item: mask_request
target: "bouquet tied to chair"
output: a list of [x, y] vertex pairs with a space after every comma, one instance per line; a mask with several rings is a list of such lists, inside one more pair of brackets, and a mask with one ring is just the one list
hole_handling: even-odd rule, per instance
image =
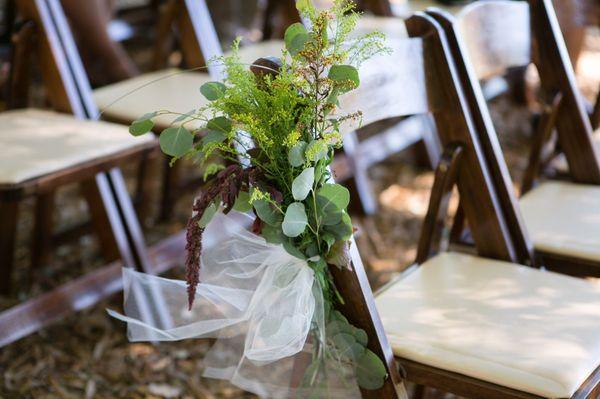
[[[341, 146], [341, 125], [360, 122], [361, 111], [341, 114], [338, 99], [359, 86], [359, 64], [377, 54], [388, 52], [382, 33], [374, 32], [358, 37], [352, 35], [359, 16], [348, 1], [336, 0], [330, 10], [318, 10], [307, 0], [296, 2], [308, 28], [297, 22], [285, 31], [285, 45], [281, 58], [263, 57], [249, 66], [240, 63], [237, 53], [238, 41], [234, 42], [232, 55], [211, 61], [224, 64], [226, 76], [222, 82], [205, 83], [200, 90], [208, 101], [207, 105], [179, 116], [159, 137], [161, 149], [175, 160], [186, 157], [197, 161], [204, 170], [206, 184], [193, 206], [193, 214], [187, 225], [187, 282], [170, 280], [125, 269], [125, 316], [110, 312], [127, 323], [130, 340], [168, 341], [195, 338], [218, 338], [205, 359], [205, 376], [226, 379], [241, 388], [265, 397], [359, 397], [361, 389], [378, 389], [387, 377], [383, 361], [368, 348], [367, 332], [354, 326], [336, 308], [345, 303], [331, 275], [331, 268], [352, 268], [349, 253], [353, 228], [347, 209], [350, 198], [348, 189], [332, 182], [330, 168], [335, 150]], [[133, 135], [147, 134], [154, 127], [153, 118], [169, 111], [159, 111], [145, 115], [130, 126]]]

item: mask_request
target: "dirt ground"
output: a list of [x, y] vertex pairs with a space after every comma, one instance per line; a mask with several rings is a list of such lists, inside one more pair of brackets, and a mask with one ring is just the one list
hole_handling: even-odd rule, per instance
[[[206, 339], [156, 345], [143, 343], [131, 344], [126, 339], [124, 325], [108, 317], [104, 308], [120, 309], [121, 295], [116, 295], [106, 301], [0, 350], [0, 398], [237, 398], [252, 397], [223, 382], [202, 378], [203, 355], [210, 346]], [[371, 173], [381, 209], [374, 217], [354, 217], [360, 233], [357, 241], [372, 284], [375, 289], [387, 281], [414, 260], [421, 222], [425, 212], [433, 177], [430, 171], [412, 166], [401, 160], [391, 160], [372, 168]], [[96, 241], [92, 236], [81, 237], [78, 241], [55, 249], [52, 265], [32, 272], [29, 268], [29, 240], [32, 224], [32, 204], [27, 202], [22, 205], [22, 216], [18, 231], [17, 262], [14, 294], [9, 297], [0, 297], [0, 309], [4, 309], [103, 264]], [[530, 135], [529, 111], [512, 104], [504, 96], [492, 101], [492, 111], [509, 166], [514, 177], [524, 168]], [[590, 34], [578, 73], [579, 82], [586, 96], [591, 99], [597, 91], [600, 81], [600, 32], [593, 30]], [[85, 204], [78, 197], [76, 188], [68, 187], [59, 193], [56, 220], [60, 221], [59, 229], [75, 224], [82, 219], [86, 211]], [[146, 234], [150, 243], [181, 229], [189, 213], [192, 197], [188, 196], [179, 200], [173, 223], [149, 224]], [[168, 276], [182, 277], [181, 270], [174, 270]], [[443, 398], [442, 394], [430, 393], [430, 398]], [[156, 193], [160, 189], [157, 177]], [[152, 172], [159, 176], [158, 168]], [[152, 203], [155, 212], [158, 204]], [[132, 171], [126, 170], [129, 177]]]

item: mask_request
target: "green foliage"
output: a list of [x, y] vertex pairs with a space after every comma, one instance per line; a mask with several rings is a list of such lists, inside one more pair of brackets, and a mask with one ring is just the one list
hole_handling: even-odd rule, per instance
[[[239, 41], [234, 42], [231, 55], [212, 60], [225, 66], [226, 77], [223, 81], [206, 83], [199, 89], [209, 104], [184, 114], [178, 114], [173, 126], [160, 133], [160, 146], [165, 153], [175, 158], [188, 157], [198, 160], [207, 177], [216, 174], [224, 192], [213, 192], [217, 202], [209, 203], [201, 222], [207, 224], [222, 198], [226, 208], [232, 207], [242, 212], [254, 211], [259, 220], [254, 226], [268, 242], [282, 245], [292, 255], [308, 261], [323, 292], [325, 302], [329, 308], [344, 301], [334, 286], [328, 263], [340, 267], [349, 267], [349, 241], [353, 232], [352, 222], [346, 210], [350, 199], [348, 190], [341, 185], [328, 183], [332, 177], [329, 169], [335, 150], [341, 146], [342, 140], [339, 130], [341, 123], [360, 119], [361, 113], [345, 114], [338, 109], [338, 98], [360, 85], [359, 68], [364, 61], [377, 54], [388, 52], [381, 33], [376, 32], [361, 36], [352, 35], [359, 16], [354, 10], [353, 3], [347, 0], [336, 0], [330, 10], [316, 10], [310, 0], [298, 0], [296, 4], [308, 28], [299, 23], [291, 25], [285, 33], [281, 62], [263, 63], [260, 72], [254, 73], [240, 61], [238, 54]], [[385, 368], [379, 359], [366, 348], [367, 340], [365, 332], [352, 326], [339, 312], [331, 311], [328, 329], [334, 329], [327, 347], [335, 348], [334, 353], [320, 352], [307, 372], [308, 380], [314, 382], [324, 356], [334, 356], [352, 364], [362, 387], [375, 389], [385, 379]], [[142, 116], [130, 126], [131, 135], [143, 135], [154, 128], [153, 117], [167, 113], [161, 111]], [[226, 175], [229, 170], [218, 164], [211, 164], [216, 156], [243, 167], [247, 172], [244, 179]]]
[[207, 82], [201, 86], [200, 90], [203, 95], [207, 100], [212, 101], [217, 100], [225, 95], [226, 87], [223, 83], [219, 82]]
[[297, 237], [303, 233], [308, 223], [308, 219], [306, 213], [304, 204], [300, 202], [294, 202], [288, 206], [285, 215], [282, 225], [283, 233], [287, 236], [292, 238]]
[[293, 198], [297, 201], [303, 201], [307, 197], [310, 192], [312, 188], [314, 183], [315, 169], [312, 167], [306, 169], [299, 174], [294, 180], [292, 184], [292, 190]]
[[175, 157], [180, 157], [188, 153], [193, 146], [193, 136], [187, 129], [182, 126], [177, 127], [171, 127], [164, 130], [159, 137], [159, 143], [162, 151], [166, 154]]

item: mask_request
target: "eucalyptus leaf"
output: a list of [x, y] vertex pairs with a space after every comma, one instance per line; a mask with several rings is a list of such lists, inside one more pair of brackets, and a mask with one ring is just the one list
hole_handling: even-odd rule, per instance
[[218, 209], [218, 207], [215, 202], [213, 202], [206, 208], [202, 216], [198, 222], [199, 227], [203, 228], [207, 226], [210, 222], [214, 216]]
[[305, 156], [309, 161], [316, 162], [327, 157], [328, 153], [328, 147], [326, 142], [322, 140], [312, 140], [307, 146], [305, 152]]
[[284, 37], [286, 48], [291, 55], [296, 55], [303, 49], [305, 44], [310, 38], [310, 37], [306, 29], [302, 23], [294, 23], [287, 28]]
[[224, 95], [227, 88], [223, 83], [219, 82], [207, 82], [201, 86], [200, 91], [205, 98], [210, 101], [214, 101], [220, 98]]
[[280, 226], [275, 226], [265, 225], [262, 229], [261, 234], [265, 239], [269, 243], [275, 244], [279, 244], [283, 243], [286, 239], [282, 231]]
[[362, 357], [365, 351], [365, 347], [359, 344], [353, 336], [349, 334], [345, 333], [340, 333], [333, 336], [332, 340], [338, 351], [340, 355], [354, 361]]
[[311, 190], [313, 186], [314, 182], [314, 173], [315, 169], [312, 167], [304, 170], [295, 178], [292, 184], [292, 192], [293, 198], [297, 201], [303, 201], [307, 197]]
[[333, 245], [336, 241], [335, 237], [330, 233], [325, 232], [325, 233], [322, 234], [322, 240], [327, 244], [328, 248], [329, 251]]
[[286, 211], [283, 222], [282, 227], [283, 232], [286, 236], [291, 237], [296, 237], [302, 234], [306, 228], [308, 221], [307, 216], [305, 210], [304, 203], [296, 202], [289, 205]]
[[129, 127], [129, 133], [135, 136], [139, 136], [145, 134], [149, 132], [153, 129], [154, 125], [152, 118], [156, 116], [158, 112], [151, 112], [153, 113], [148, 113], [139, 118], [132, 123]]
[[305, 260], [306, 258], [302, 253], [292, 242], [288, 240], [284, 240], [282, 244], [285, 250], [290, 254], [300, 259]]
[[326, 226], [326, 230], [332, 234], [337, 240], [345, 241], [350, 239], [353, 233], [353, 228], [350, 216], [344, 212], [342, 215], [341, 221], [338, 224], [330, 226]]
[[350, 199], [350, 194], [347, 188], [339, 184], [325, 184], [317, 191], [317, 195], [322, 197], [327, 200], [326, 206], [331, 207], [335, 206], [336, 208], [344, 210], [348, 206]]
[[259, 218], [264, 222], [269, 225], [274, 226], [278, 225], [282, 221], [282, 216], [280, 212], [272, 205], [266, 200], [262, 199], [253, 202], [253, 206]]
[[203, 136], [201, 141], [203, 146], [204, 145], [205, 145], [212, 142], [221, 142], [225, 140], [226, 136], [223, 132], [214, 130], [211, 130]]
[[229, 133], [232, 129], [232, 125], [231, 121], [227, 118], [223, 116], [219, 116], [208, 121], [207, 126], [206, 124], [207, 129], [216, 131], [224, 133]]
[[244, 191], [240, 191], [237, 196], [233, 206], [233, 209], [237, 211], [243, 213], [245, 213], [249, 212], [252, 208], [252, 204], [248, 201], [250, 200], [250, 196], [248, 192]]
[[193, 136], [187, 129], [182, 126], [177, 127], [171, 127], [164, 130], [159, 137], [159, 142], [161, 149], [165, 154], [176, 157], [180, 157], [186, 154], [189, 150], [193, 148]]
[[[335, 65], [330, 68], [328, 76], [331, 80], [338, 82], [346, 82], [350, 81], [352, 84], [352, 88], [357, 88], [360, 84], [360, 80], [358, 70], [354, 67], [350, 65]], [[350, 89], [344, 88], [343, 91], [347, 91]]]
[[373, 390], [381, 388], [383, 385], [387, 376], [386, 368], [380, 358], [367, 348], [362, 355], [356, 360], [355, 365], [357, 380], [360, 387], [364, 389]]
[[291, 166], [295, 167], [299, 167], [305, 164], [305, 160], [306, 162], [304, 154], [307, 146], [307, 143], [303, 141], [299, 141], [288, 151], [288, 160]]

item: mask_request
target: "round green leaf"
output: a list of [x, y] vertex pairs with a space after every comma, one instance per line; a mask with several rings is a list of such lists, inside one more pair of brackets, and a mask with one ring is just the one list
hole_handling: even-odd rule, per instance
[[327, 225], [326, 230], [332, 234], [337, 240], [345, 241], [350, 239], [353, 233], [353, 228], [350, 216], [344, 212], [340, 222], [334, 225]]
[[154, 125], [152, 118], [157, 115], [156, 111], [151, 113], [148, 113], [139, 118], [132, 123], [129, 128], [129, 133], [135, 136], [139, 136], [145, 134], [149, 132], [153, 129]]
[[233, 206], [233, 209], [239, 212], [244, 213], [248, 212], [252, 209], [252, 205], [249, 201], [250, 197], [249, 193], [245, 191], [240, 191], [237, 196], [235, 202]]
[[323, 197], [328, 201], [324, 204], [329, 207], [333, 207], [334, 206], [339, 209], [344, 209], [348, 206], [350, 199], [350, 194], [348, 190], [343, 186], [339, 184], [325, 184], [317, 191], [317, 195]]
[[223, 116], [219, 116], [210, 120], [207, 124], [207, 129], [224, 133], [228, 133], [230, 132], [232, 128], [232, 124], [230, 120]]
[[224, 95], [226, 90], [226, 86], [222, 83], [218, 82], [207, 82], [201, 86], [200, 91], [205, 98], [210, 101], [214, 101], [220, 98]]
[[368, 349], [366, 349], [362, 355], [355, 362], [356, 373], [359, 386], [364, 389], [373, 390], [381, 388], [387, 376], [386, 368], [381, 360], [377, 355]]
[[277, 244], [281, 244], [286, 239], [283, 234], [280, 227], [265, 225], [262, 229], [261, 234], [265, 239], [268, 243]]
[[253, 206], [257, 214], [262, 221], [271, 226], [275, 226], [281, 222], [281, 213], [266, 200], [258, 200], [253, 202]]
[[307, 143], [303, 141], [299, 141], [289, 150], [288, 155], [288, 160], [292, 167], [299, 167], [305, 164], [305, 160], [304, 153], [307, 147]]
[[313, 186], [314, 182], [314, 168], [311, 167], [306, 169], [295, 178], [292, 184], [292, 192], [293, 198], [297, 201], [303, 201], [307, 197]]
[[353, 86], [352, 88], [357, 88], [360, 84], [360, 80], [358, 71], [355, 67], [348, 65], [335, 65], [330, 68], [328, 76], [331, 79], [337, 82], [352, 82]]
[[179, 127], [171, 127], [166, 129], [160, 134], [159, 141], [161, 149], [165, 154], [176, 157], [180, 157], [186, 154], [193, 146], [193, 135], [188, 130], [181, 126]]
[[299, 23], [294, 23], [287, 28], [284, 37], [286, 48], [291, 55], [295, 55], [302, 50], [305, 44], [310, 38], [309, 34], [303, 24]]
[[226, 139], [226, 135], [222, 132], [220, 131], [212, 130], [205, 134], [201, 141], [203, 145], [205, 145], [212, 142], [221, 142], [225, 140]]
[[304, 204], [296, 202], [289, 205], [286, 211], [282, 226], [283, 233], [289, 237], [296, 237], [303, 233], [305, 229], [308, 222], [307, 217], [305, 210]]
[[312, 140], [307, 146], [305, 152], [305, 156], [309, 161], [316, 162], [326, 157], [328, 153], [328, 147], [326, 142], [322, 140]]

